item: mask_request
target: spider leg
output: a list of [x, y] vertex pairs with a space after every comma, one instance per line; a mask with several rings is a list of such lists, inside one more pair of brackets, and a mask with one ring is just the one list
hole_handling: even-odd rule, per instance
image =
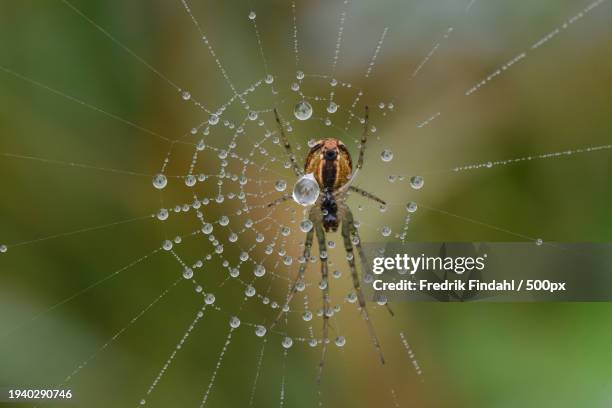
[[312, 246], [314, 234], [314, 229], [307, 232], [306, 238], [304, 246], [304, 250], [303, 254], [305, 261], [300, 265], [298, 273], [293, 282], [290, 290], [287, 295], [286, 300], [278, 315], [272, 323], [270, 329], [274, 327], [285, 313], [285, 309], [289, 304], [297, 291], [297, 286], [300, 281], [304, 282], [303, 281], [304, 275], [309, 261], [310, 255], [310, 251]]
[[362, 168], [364, 159], [365, 150], [367, 139], [369, 120], [369, 110], [368, 106], [365, 106], [364, 123], [364, 127], [360, 142], [360, 148], [358, 161], [356, 169], [358, 170]]
[[352, 186], [350, 186], [348, 190], [353, 191], [361, 195], [366, 198], [370, 199], [379, 203], [386, 206], [386, 202], [375, 195], [364, 190], [358, 187]]
[[284, 131], [284, 129], [276, 108], [275, 107], [274, 112], [276, 121], [280, 131], [281, 139], [289, 157], [295, 174], [299, 177], [303, 174], [302, 170], [300, 168], [297, 163], [296, 158], [294, 154], [288, 139]]
[[[352, 242], [357, 249], [361, 263], [362, 267], [362, 271], [366, 271], [369, 269], [368, 264], [367, 258], [364, 250], [361, 244], [361, 240], [357, 228], [352, 227], [352, 233], [357, 239], [356, 241]], [[391, 316], [394, 316], [394, 313], [389, 304], [385, 303], [387, 309]]]
[[289, 200], [293, 197], [292, 196], [288, 194], [286, 194], [282, 196], [267, 204], [266, 207], [270, 208]]
[[347, 205], [345, 208], [345, 217], [342, 223], [342, 233], [345, 249], [347, 254], [347, 258], [351, 272], [353, 283], [359, 302], [361, 314], [367, 325], [370, 336], [379, 355], [381, 361], [384, 365], [385, 362], [380, 344], [367, 310], [366, 306], [365, 297], [361, 288], [359, 277], [355, 264], [353, 246], [350, 235], [355, 230], [353, 216]]
[[[328, 344], [329, 330], [329, 322], [330, 300], [329, 292], [328, 269], [327, 256], [322, 256], [320, 257], [323, 292], [323, 328], [322, 351], [317, 379], [317, 383], [320, 383]], [[318, 240], [319, 250], [320, 254], [327, 251], [325, 232], [320, 222], [316, 224], [316, 233]]]

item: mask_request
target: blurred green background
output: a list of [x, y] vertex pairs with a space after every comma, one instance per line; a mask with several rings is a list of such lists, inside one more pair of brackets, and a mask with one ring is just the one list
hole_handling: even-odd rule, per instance
[[[10, 247], [0, 258], [0, 388], [57, 385], [93, 353], [100, 352], [66, 385], [76, 394], [75, 407], [137, 406], [203, 303], [190, 283], [180, 279], [181, 267], [168, 253], [155, 253], [130, 268], [122, 269], [159, 246], [163, 239], [196, 231], [199, 223], [193, 214], [172, 217], [166, 224], [146, 216], [193, 198], [177, 176], [162, 194], [151, 187], [151, 175], [159, 171], [170, 144], [126, 121], [173, 140], [199, 141], [188, 132], [209, 116], [181, 98], [175, 88], [145, 65], [144, 61], [206, 106], [215, 108], [232, 97], [231, 90], [179, 1], [73, 1], [75, 7], [110, 33], [115, 42], [61, 1], [0, 1], [0, 144], [0, 243]], [[449, 170], [457, 166], [611, 143], [612, 123], [612, 6], [605, 2], [536, 51], [529, 47], [589, 4], [583, 1], [481, 2], [435, 0], [374, 2], [355, 0], [349, 5], [335, 77], [365, 91], [355, 113], [370, 105], [376, 133], [370, 136], [365, 167], [357, 183], [393, 203], [384, 214], [360, 198], [351, 198], [365, 241], [380, 240], [380, 227], [387, 224], [400, 233], [410, 199], [422, 205], [408, 226], [409, 241], [517, 241], [527, 237], [560, 242], [608, 242], [612, 239], [611, 184], [612, 165], [608, 151], [456, 173]], [[343, 276], [330, 282], [334, 303], [343, 305], [332, 329], [348, 338], [345, 348], [330, 346], [321, 386], [314, 383], [321, 349], [295, 343], [284, 359], [279, 335], [269, 334], [252, 406], [279, 405], [282, 383], [286, 407], [395, 407], [606, 407], [612, 404], [609, 304], [395, 304], [395, 318], [372, 306], [372, 319], [380, 335], [387, 363], [381, 367], [357, 311], [341, 299], [352, 289], [338, 238], [330, 257]], [[268, 67], [279, 95], [263, 84], [249, 99], [271, 125], [270, 107], [277, 106], [287, 118], [299, 97], [289, 89], [295, 75], [291, 3], [279, 1], [193, 2], [192, 9], [236, 88], [242, 90], [266, 75], [249, 12], [254, 9]], [[256, 300], [243, 301], [243, 286], [226, 280], [227, 272], [216, 257], [195, 275], [207, 291], [212, 287], [222, 312], [208, 310], [146, 402], [149, 407], [197, 406], [204, 395], [228, 331], [228, 317], [238, 313], [245, 322], [269, 322], [276, 313]], [[298, 1], [296, 5], [300, 66], [305, 73], [330, 75], [340, 18], [345, 7], [342, 1]], [[262, 342], [245, 323], [233, 334], [207, 405], [219, 407], [249, 406]], [[304, 150], [307, 139], [341, 135], [355, 156], [360, 125], [353, 123], [347, 135], [321, 124], [325, 103], [313, 100], [315, 119], [296, 124], [290, 138]], [[270, 170], [247, 172], [250, 179], [294, 181], [279, 146], [267, 141], [253, 160], [268, 163]], [[302, 213], [290, 204], [274, 213], [274, 221], [292, 226], [286, 250], [297, 258], [302, 237], [297, 228]], [[167, 173], [184, 176], [189, 168], [193, 145], [175, 144]], [[203, 237], [191, 237], [176, 249], [189, 264], [213, 250]], [[242, 206], [234, 201], [206, 208], [207, 220], [230, 214], [232, 225], [242, 225], [249, 215], [231, 215]], [[464, 92], [526, 49], [527, 57], [469, 97]], [[253, 122], [238, 139], [237, 151], [247, 154], [264, 133]], [[328, 80], [307, 77], [301, 89], [309, 95], [329, 96]], [[255, 287], [281, 300], [287, 286], [269, 275]], [[199, 156], [198, 172], [219, 172], [218, 155], [208, 148]], [[145, 174], [131, 175], [9, 156], [15, 154]], [[388, 175], [424, 175], [426, 187], [416, 192], [405, 181], [388, 182]], [[369, 59], [385, 26], [389, 30], [371, 76], [365, 79]], [[228, 143], [234, 132], [213, 130], [206, 142], [218, 147]], [[417, 375], [398, 333], [404, 332], [424, 373]], [[338, 87], [335, 101], [348, 109], [356, 90]], [[294, 315], [287, 332], [307, 338], [307, 325]], [[125, 220], [130, 222], [35, 242], [29, 241]], [[215, 197], [218, 186], [210, 180], [198, 187], [198, 195]], [[262, 204], [279, 195], [267, 184], [265, 197], [249, 197], [249, 204]], [[223, 116], [239, 125], [245, 111], [234, 105]], [[130, 321], [170, 286], [168, 293], [131, 325]], [[269, 219], [260, 224], [268, 240], [278, 228]], [[436, 51], [415, 78], [413, 72], [437, 43]], [[395, 158], [387, 164], [378, 158], [385, 147], [392, 150]], [[319, 290], [308, 290], [313, 312], [320, 302]], [[226, 257], [236, 264], [239, 250], [226, 244]], [[64, 93], [60, 95], [10, 73], [6, 69]], [[308, 281], [318, 283], [318, 265], [308, 267]], [[294, 276], [295, 265], [278, 267], [278, 275]], [[247, 233], [238, 243], [245, 249], [256, 243]], [[439, 111], [439, 117], [426, 127], [416, 126]], [[331, 119], [342, 129], [346, 110]], [[394, 111], [377, 109], [379, 102], [395, 104]], [[106, 112], [89, 108], [66, 97], [74, 97]], [[257, 247], [252, 257], [264, 259], [263, 248]], [[227, 170], [237, 173], [242, 166], [232, 162]], [[117, 340], [100, 350], [119, 331]]]

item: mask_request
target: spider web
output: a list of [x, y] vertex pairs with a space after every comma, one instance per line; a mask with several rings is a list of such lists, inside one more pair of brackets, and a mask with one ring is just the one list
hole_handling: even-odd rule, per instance
[[[270, 208], [266, 205], [291, 190], [296, 180], [275, 123], [273, 109], [278, 108], [299, 163], [303, 160], [316, 135], [335, 135], [344, 141], [356, 158], [366, 104], [372, 111], [364, 168], [355, 183], [381, 196], [389, 203], [384, 207], [353, 194], [348, 201], [357, 218], [360, 234], [371, 240], [411, 240], [411, 226], [423, 211], [483, 227], [511, 237], [543, 244], [543, 238], [437, 207], [426, 191], [441, 189], [451, 177], [531, 162], [599, 155], [612, 148], [610, 144], [559, 145], [559, 149], [520, 154], [512, 158], [461, 160], [459, 164], [423, 167], [413, 173], [402, 163], [407, 136], [388, 138], [399, 110], [412, 120], [414, 132], [429, 131], [447, 116], [455, 118], [466, 98], [475, 98], [524, 65], [550, 43], [575, 35], [573, 27], [606, 6], [599, 0], [571, 10], [564, 20], [489, 70], [456, 94], [450, 93], [432, 112], [407, 113], [411, 106], [397, 106], [403, 99], [396, 89], [388, 93], [378, 88], [379, 72], [390, 73], [399, 57], [384, 54], [395, 27], [384, 25], [348, 44], [352, 13], [365, 12], [348, 0], [329, 6], [335, 19], [321, 35], [328, 40], [329, 59], [314, 56], [311, 49], [316, 29], [299, 1], [281, 6], [288, 21], [282, 41], [296, 70], [280, 69], [268, 53], [276, 49], [265, 30], [271, 25], [256, 3], [232, 10], [231, 21], [249, 33], [249, 74], [235, 78], [236, 64], [222, 45], [224, 39], [212, 29], [208, 6], [185, 0], [177, 0], [174, 12], [180, 12], [181, 29], [198, 42], [197, 54], [188, 56], [209, 66], [205, 80], [230, 95], [217, 101], [197, 86], [189, 89], [155, 66], [88, 13], [76, 2], [62, 1], [67, 17], [79, 19], [128, 58], [135, 66], [159, 79], [155, 86], [167, 87], [190, 115], [191, 128], [174, 137], [122, 115], [4, 65], [0, 69], [21, 86], [42, 91], [128, 128], [156, 146], [162, 157], [149, 172], [52, 159], [41, 155], [0, 152], [3, 158], [63, 167], [72, 172], [88, 171], [114, 175], [117, 183], [130, 179], [149, 190], [147, 206], [138, 216], [10, 243], [0, 246], [3, 262], [24, 247], [97, 233], [111, 239], [142, 240], [153, 244], [148, 251], [131, 257], [92, 283], [77, 285], [70, 295], [9, 325], [3, 337], [7, 348], [25, 331], [49, 321], [57, 310], [105, 290], [112, 293], [126, 285], [135, 294], [118, 326], [110, 327], [103, 341], [94, 340], [72, 352], [61, 352], [58, 364], [66, 373], [47, 376], [62, 388], [75, 387], [87, 407], [113, 400], [123, 406], [211, 406], [276, 404], [282, 407], [300, 404], [297, 396], [310, 395], [309, 404], [338, 406], [333, 390], [340, 382], [336, 369], [358, 349], [375, 363], [376, 355], [358, 312], [341, 242], [335, 234], [328, 237], [328, 257], [332, 273], [328, 283], [320, 280], [318, 251], [307, 260], [302, 258], [307, 210], [291, 201]], [[375, 366], [382, 378], [376, 382], [377, 396], [395, 406], [406, 406], [412, 397], [400, 388], [405, 378], [418, 385], [426, 378], [409, 340], [410, 328], [397, 330], [382, 303], [367, 304], [391, 368]], [[447, 17], [454, 24], [443, 27], [397, 89], [415, 86], [442, 53], [448, 51], [481, 3], [471, 0]], [[109, 379], [87, 382], [81, 378], [101, 372], [113, 372], [104, 359], [123, 342], [132, 342], [148, 354], [146, 366], [127, 369], [137, 377], [125, 390]], [[321, 288], [327, 284], [332, 290], [331, 333], [321, 386], [314, 384], [323, 340]], [[300, 264], [308, 263], [305, 287], [286, 306], [286, 297]], [[119, 391], [120, 401], [93, 390], [102, 384]], [[305, 101], [313, 116], [301, 121], [295, 108]], [[168, 323], [164, 333], [146, 330], [147, 325], [159, 320]], [[164, 284], [148, 286], [147, 273], [163, 274]], [[195, 364], [198, 378], [183, 378], [182, 370]], [[137, 223], [152, 224], [152, 235], [130, 226]], [[278, 326], [268, 328], [283, 307], [286, 312]], [[397, 320], [402, 319], [404, 307], [396, 305]], [[37, 381], [24, 375], [21, 381]], [[138, 270], [138, 277], [125, 276]]]

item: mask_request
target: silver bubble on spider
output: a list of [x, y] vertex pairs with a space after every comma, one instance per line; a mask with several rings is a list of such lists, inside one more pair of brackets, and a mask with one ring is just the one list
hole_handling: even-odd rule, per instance
[[313, 109], [311, 105], [307, 102], [305, 101], [299, 101], [294, 108], [294, 116], [299, 120], [304, 121], [310, 119], [313, 113]]
[[417, 189], [417, 190], [422, 188], [424, 184], [424, 180], [423, 177], [419, 176], [412, 176], [410, 179], [410, 184], [413, 189]]
[[317, 200], [319, 196], [320, 192], [320, 187], [315, 179], [313, 174], [307, 174], [300, 177], [296, 183], [294, 187], [292, 196], [295, 202], [303, 206], [308, 206], [314, 204]]

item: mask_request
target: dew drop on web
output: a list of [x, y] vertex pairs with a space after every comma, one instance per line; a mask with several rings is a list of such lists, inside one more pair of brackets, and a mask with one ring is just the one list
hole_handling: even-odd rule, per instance
[[164, 189], [167, 185], [167, 179], [165, 175], [160, 173], [161, 174], [156, 174], [153, 178], [152, 182], [154, 187], [157, 189]]
[[313, 109], [312, 107], [308, 102], [304, 101], [301, 101], [295, 106], [294, 111], [294, 116], [299, 120], [303, 121], [307, 120], [311, 118], [313, 113]]
[[385, 162], [390, 162], [393, 158], [393, 153], [391, 150], [387, 149], [386, 149], [381, 152], [381, 160]]
[[410, 184], [413, 189], [417, 189], [417, 190], [422, 188], [424, 184], [424, 180], [423, 177], [419, 176], [412, 176], [410, 179]]

